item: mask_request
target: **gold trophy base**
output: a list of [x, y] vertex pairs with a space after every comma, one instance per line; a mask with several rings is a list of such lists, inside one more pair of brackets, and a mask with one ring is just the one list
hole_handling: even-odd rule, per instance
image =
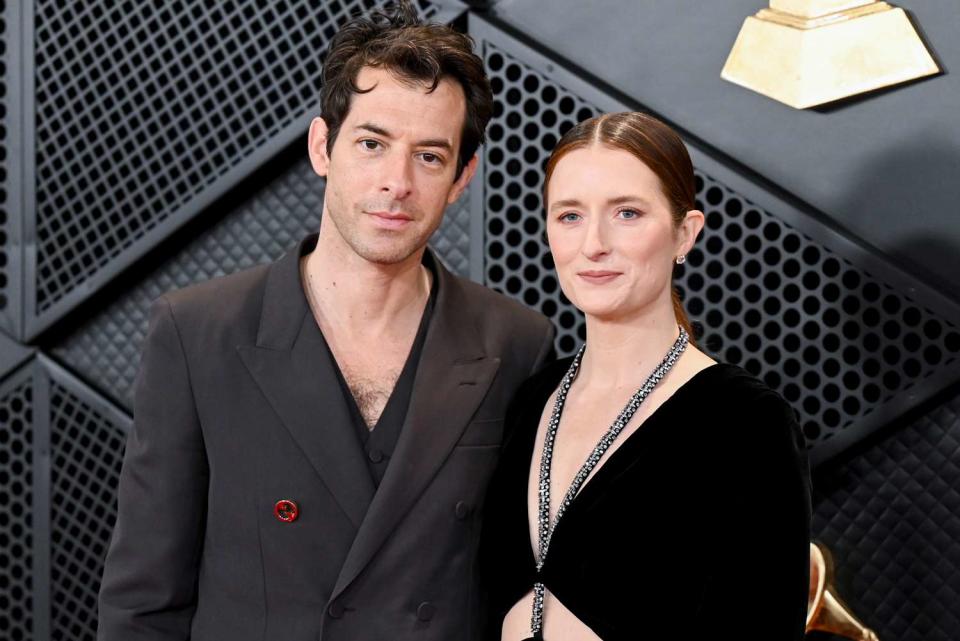
[[905, 12], [884, 2], [871, 3], [828, 14], [809, 18], [771, 9], [763, 9], [754, 16], [746, 18], [721, 74], [722, 78], [798, 109], [808, 108], [933, 74], [941, 71], [918, 35]]

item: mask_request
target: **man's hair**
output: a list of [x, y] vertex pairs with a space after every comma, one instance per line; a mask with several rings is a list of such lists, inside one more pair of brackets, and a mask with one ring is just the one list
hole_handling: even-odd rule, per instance
[[415, 10], [407, 0], [400, 0], [388, 11], [377, 11], [367, 17], [359, 17], [346, 22], [331, 41], [324, 66], [321, 99], [322, 115], [328, 127], [327, 153], [331, 152], [341, 126], [349, 111], [353, 94], [370, 92], [357, 87], [356, 78], [363, 67], [385, 68], [399, 79], [417, 84], [425, 84], [432, 93], [443, 78], [451, 78], [462, 86], [466, 100], [466, 114], [463, 126], [456, 173], [457, 178], [484, 140], [484, 131], [492, 113], [492, 91], [481, 60], [473, 51], [473, 39], [445, 25], [420, 22]]

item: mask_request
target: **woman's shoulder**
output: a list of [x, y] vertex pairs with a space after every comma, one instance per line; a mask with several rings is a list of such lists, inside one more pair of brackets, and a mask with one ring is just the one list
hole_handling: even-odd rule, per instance
[[735, 408], [742, 407], [742, 403], [764, 399], [769, 404], [788, 404], [781, 395], [764, 381], [746, 370], [740, 366], [722, 362], [718, 362], [698, 372], [695, 378], [703, 378], [700, 391], [721, 406]]
[[761, 379], [741, 367], [725, 363], [718, 363], [700, 373], [703, 379], [695, 399], [695, 405], [703, 414], [704, 423], [716, 428], [720, 437], [729, 444], [740, 447], [747, 443], [761, 445], [775, 441], [790, 443], [792, 449], [803, 448], [803, 439], [795, 410], [783, 396]]

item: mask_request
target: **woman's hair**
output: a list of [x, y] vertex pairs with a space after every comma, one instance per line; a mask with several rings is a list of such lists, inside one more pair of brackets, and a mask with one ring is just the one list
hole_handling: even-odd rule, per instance
[[[687, 149], [676, 132], [656, 118], [640, 112], [623, 112], [600, 115], [581, 122], [566, 132], [554, 148], [547, 162], [543, 187], [543, 204], [547, 207], [548, 187], [551, 176], [559, 160], [572, 150], [599, 145], [628, 152], [645, 164], [659, 179], [662, 191], [669, 203], [675, 228], [679, 226], [685, 218], [686, 212], [695, 208], [696, 189], [693, 168]], [[674, 310], [677, 321], [693, 337], [693, 330], [677, 291], [673, 288], [672, 297]]]
[[363, 67], [385, 68], [400, 80], [428, 85], [428, 91], [434, 91], [442, 79], [451, 78], [462, 87], [466, 100], [466, 115], [462, 131], [456, 174], [458, 178], [484, 139], [484, 131], [493, 111], [492, 91], [481, 60], [474, 52], [472, 38], [445, 25], [421, 22], [409, 0], [399, 0], [389, 12], [378, 11], [368, 16], [355, 18], [343, 25], [331, 41], [324, 64], [321, 98], [321, 113], [328, 127], [327, 153], [331, 153], [341, 126], [348, 114], [353, 95], [370, 91], [356, 86], [356, 78]]

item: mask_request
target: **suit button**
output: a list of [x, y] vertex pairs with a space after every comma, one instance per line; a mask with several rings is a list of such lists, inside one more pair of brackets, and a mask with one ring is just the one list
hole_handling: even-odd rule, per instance
[[379, 463], [383, 460], [384, 456], [382, 451], [374, 448], [368, 452], [368, 457], [371, 462], [375, 463]]
[[285, 499], [277, 501], [274, 508], [274, 514], [278, 520], [289, 523], [295, 521], [298, 517], [299, 513], [299, 509], [297, 505], [294, 501]]
[[436, 610], [435, 606], [429, 602], [422, 602], [417, 609], [417, 618], [421, 621], [430, 621], [435, 614]]
[[338, 602], [334, 602], [329, 605], [328, 612], [332, 618], [337, 619], [341, 618], [344, 614], [344, 607]]
[[467, 518], [471, 513], [471, 509], [469, 505], [463, 501], [458, 501], [455, 507], [455, 515], [458, 520], [463, 520]]

